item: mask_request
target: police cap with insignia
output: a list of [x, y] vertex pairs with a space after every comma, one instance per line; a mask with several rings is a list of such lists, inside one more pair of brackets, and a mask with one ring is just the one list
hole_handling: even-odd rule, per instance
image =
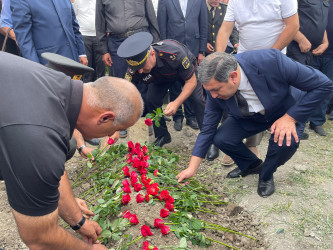
[[48, 52], [45, 52], [40, 55], [49, 62], [45, 66], [64, 73], [74, 79], [79, 80], [80, 80], [83, 74], [89, 72], [93, 72], [94, 70], [93, 68], [89, 67], [71, 59], [57, 54]]
[[117, 51], [118, 56], [126, 59], [127, 62], [134, 72], [140, 69], [144, 66], [149, 54], [149, 49], [151, 44], [153, 40], [153, 38], [151, 34], [147, 32], [139, 32], [132, 35], [123, 41], [119, 47]]

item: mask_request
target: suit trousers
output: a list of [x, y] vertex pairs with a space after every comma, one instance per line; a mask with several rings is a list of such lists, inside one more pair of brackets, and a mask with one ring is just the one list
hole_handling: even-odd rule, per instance
[[110, 35], [108, 37], [108, 47], [111, 57], [112, 62], [113, 76], [115, 77], [124, 78], [128, 67], [128, 65], [125, 59], [118, 56], [117, 53], [118, 48], [120, 45], [126, 38], [115, 38]]
[[[151, 113], [158, 108], [162, 106], [164, 96], [166, 95], [167, 91], [171, 86], [175, 82], [162, 82], [158, 83], [153, 83], [149, 84], [145, 100], [146, 108], [148, 113]], [[192, 102], [196, 117], [200, 130], [202, 127], [205, 105], [203, 97], [203, 92], [201, 83], [197, 80], [197, 85], [195, 89], [189, 98]], [[156, 139], [157, 138], [165, 135], [169, 133], [166, 124], [164, 117], [160, 121], [160, 127], [156, 127], [155, 124], [153, 126]]]
[[96, 71], [85, 73], [83, 76], [83, 82], [85, 83], [94, 81], [99, 78], [105, 76], [105, 65], [102, 60], [102, 56], [103, 56], [98, 50], [97, 41], [97, 37], [95, 36], [82, 36], [84, 44], [88, 62], [88, 66], [93, 68]]
[[[311, 114], [309, 118], [310, 123], [310, 127], [319, 126], [323, 125], [326, 121], [326, 110], [333, 96], [333, 91]], [[314, 58], [314, 63], [313, 67], [319, 70], [326, 75], [329, 79], [333, 81], [333, 57], [319, 56]]]
[[[263, 115], [258, 113], [248, 118], [240, 119], [230, 116], [226, 119], [218, 129], [213, 140], [214, 144], [222, 151], [233, 159], [239, 168], [243, 171], [247, 170], [252, 165], [259, 161], [258, 160], [257, 156], [251, 152], [243, 142], [243, 139], [266, 130], [278, 119], [283, 115], [281, 114], [267, 121]], [[274, 134], [270, 136], [266, 157], [263, 164], [262, 170], [260, 174], [260, 178], [266, 181], [272, 177], [277, 168], [289, 160], [294, 155], [299, 145], [299, 141], [298, 144], [292, 136], [291, 146], [286, 146], [286, 139], [284, 139], [282, 146], [278, 146], [278, 144], [274, 142]], [[302, 135], [304, 130], [305, 123], [296, 122], [296, 129], [299, 139]]]

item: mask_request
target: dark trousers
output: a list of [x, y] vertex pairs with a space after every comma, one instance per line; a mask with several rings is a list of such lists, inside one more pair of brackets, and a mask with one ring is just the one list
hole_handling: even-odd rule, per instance
[[[15, 41], [8, 37], [7, 40], [5, 51], [6, 52], [16, 55], [20, 55], [20, 52], [15, 42]], [[0, 51], [1, 49], [2, 48], [5, 37], [4, 35], [0, 34]]]
[[[274, 118], [267, 121], [263, 115], [259, 114], [256, 114], [247, 119], [235, 119], [234, 117], [230, 116], [226, 119], [218, 129], [213, 140], [214, 144], [222, 151], [233, 159], [239, 168], [243, 171], [247, 169], [258, 161], [258, 159], [256, 155], [252, 153], [242, 141], [243, 139], [268, 129], [276, 120], [282, 116], [282, 114], [278, 115]], [[299, 145], [292, 136], [291, 146], [286, 146], [286, 140], [284, 139], [282, 146], [278, 146], [278, 144], [274, 142], [274, 133], [270, 138], [266, 157], [264, 161], [261, 173], [260, 178], [266, 181], [271, 178], [278, 167], [282, 165], [290, 159], [296, 151]], [[296, 127], [298, 138], [301, 138], [304, 129], [305, 123], [300, 123], [296, 122]]]
[[102, 54], [98, 52], [97, 41], [97, 40], [96, 36], [82, 36], [84, 43], [88, 62], [88, 66], [94, 69], [96, 71], [85, 73], [83, 76], [83, 83], [92, 82], [99, 78], [103, 76], [105, 76], [105, 65], [102, 60]]
[[286, 55], [289, 57], [302, 64], [305, 65], [313, 66], [314, 60], [314, 56], [311, 51], [304, 53], [301, 52], [297, 42], [293, 41], [288, 45]]
[[[310, 127], [319, 126], [323, 125], [326, 121], [326, 110], [332, 98], [333, 94], [333, 91], [311, 114], [309, 118], [310, 123]], [[319, 70], [323, 73], [331, 80], [333, 80], [333, 57], [329, 57], [319, 56], [314, 58], [314, 62], [313, 67]]]
[[[146, 108], [148, 113], [151, 113], [158, 108], [162, 106], [164, 97], [168, 90], [174, 82], [166, 82], [164, 83], [153, 83], [149, 84], [145, 100]], [[204, 111], [205, 107], [203, 96], [203, 92], [201, 83], [197, 80], [197, 85], [195, 89], [189, 98], [192, 101], [195, 114], [200, 130], [203, 122]], [[160, 127], [156, 127], [154, 123], [154, 129], [155, 137], [160, 137], [168, 134], [168, 130], [164, 118], [162, 118], [160, 122]]]
[[[171, 85], [170, 90], [169, 88], [170, 101], [173, 101], [178, 97], [182, 90], [182, 86], [181, 82], [177, 81], [175, 83]], [[187, 120], [196, 118], [195, 117], [195, 114], [193, 110], [191, 101], [192, 100], [188, 99], [184, 102], [184, 111], [185, 117]], [[176, 113], [173, 117], [174, 122], [175, 121], [181, 118], [182, 122], [184, 118], [182, 106], [181, 104]]]
[[125, 39], [126, 38], [120, 38], [122, 39], [115, 38], [110, 35], [108, 37], [108, 47], [111, 57], [112, 62], [113, 76], [115, 77], [124, 78], [128, 67], [128, 65], [125, 59], [118, 56], [117, 53], [118, 48], [120, 45]]

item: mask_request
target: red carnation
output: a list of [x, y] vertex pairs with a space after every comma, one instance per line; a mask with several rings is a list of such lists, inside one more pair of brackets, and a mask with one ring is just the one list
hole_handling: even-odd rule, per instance
[[142, 250], [149, 250], [149, 241], [148, 240], [143, 242], [143, 246]]
[[173, 204], [174, 202], [174, 198], [170, 195], [169, 195], [165, 198], [164, 198], [166, 203], [170, 203]]
[[[128, 144], [128, 148], [131, 149], [135, 148], [134, 147], [134, 145], [132, 141], [129, 141]], [[129, 151], [130, 151], [131, 150], [129, 150]]]
[[132, 216], [129, 210], [125, 210], [122, 215], [123, 215], [124, 220], [126, 217], [127, 219], [131, 217]]
[[122, 199], [122, 203], [125, 205], [128, 204], [131, 199], [130, 195], [128, 194], [124, 195], [123, 195]]
[[162, 199], [164, 198], [160, 195], [156, 196], [156, 198], [160, 201], [164, 200]]
[[114, 142], [113, 138], [110, 137], [108, 141], [108, 144], [111, 145], [115, 143], [115, 140]]
[[139, 221], [136, 215], [137, 214], [133, 214], [130, 219], [130, 221], [129, 219], [130, 223], [135, 225], [139, 224]]
[[140, 174], [147, 174], [147, 169], [145, 168], [141, 168], [140, 170]]
[[141, 233], [143, 237], [152, 236], [153, 234], [151, 231], [149, 226], [145, 225], [144, 224], [141, 228]]
[[122, 184], [124, 185], [122, 186], [129, 186], [129, 183], [127, 179], [123, 180]]
[[143, 184], [137, 183], [134, 185], [134, 190], [137, 192], [141, 191], [143, 186], [141, 185]]
[[159, 175], [158, 174], [158, 169], [156, 169], [153, 174], [155, 176]]
[[164, 198], [162, 199], [166, 199], [169, 195], [169, 191], [167, 190], [162, 190], [160, 193], [160, 195]]
[[146, 202], [149, 202], [150, 198], [149, 194], [146, 194], [145, 197]]
[[156, 218], [154, 221], [154, 225], [156, 228], [160, 228], [164, 225], [164, 221], [162, 219]]
[[169, 211], [165, 209], [162, 208], [160, 212], [160, 216], [163, 218], [170, 216], [169, 215]]
[[138, 182], [138, 178], [131, 178], [131, 184], [134, 188], [134, 185]]
[[128, 194], [132, 192], [131, 191], [130, 186], [123, 186], [123, 191]]
[[158, 247], [154, 247], [153, 250], [159, 250]]
[[164, 225], [162, 226], [161, 227], [161, 233], [164, 235], [168, 234], [170, 231], [170, 227], [169, 227], [165, 225]]
[[151, 195], [155, 196], [157, 195], [159, 191], [159, 187], [158, 183], [154, 183], [150, 185], [147, 189], [147, 193]]
[[146, 155], [148, 152], [148, 148], [144, 145], [142, 148], [142, 152]]
[[129, 177], [130, 175], [128, 166], [124, 166], [126, 167], [123, 167], [123, 172], [126, 177]]
[[142, 203], [144, 200], [144, 198], [142, 194], [138, 194], [136, 197], [137, 204], [138, 203]]
[[151, 119], [147, 118], [145, 121], [145, 123], [147, 126], [151, 126], [153, 124]]
[[169, 210], [169, 211], [173, 211], [174, 209], [174, 205], [170, 203], [166, 203], [165, 206], [165, 208]]

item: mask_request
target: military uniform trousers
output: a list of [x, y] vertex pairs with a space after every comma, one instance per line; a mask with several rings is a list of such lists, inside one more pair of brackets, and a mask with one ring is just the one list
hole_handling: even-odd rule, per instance
[[[166, 82], [158, 82], [157, 78], [156, 82], [150, 83], [148, 86], [145, 103], [146, 102], [147, 113], [151, 113], [158, 108], [162, 106], [163, 102], [163, 99], [171, 85], [176, 83], [172, 81]], [[203, 121], [204, 111], [205, 107], [205, 103], [203, 95], [203, 91], [201, 83], [197, 80], [197, 85], [193, 92], [189, 98], [187, 98], [191, 100], [197, 121], [200, 129], [201, 129]], [[154, 129], [155, 137], [160, 137], [168, 134], [168, 131], [165, 120], [163, 117], [160, 122], [160, 127], [156, 127], [154, 124]], [[185, 81], [181, 81], [183, 86]]]

